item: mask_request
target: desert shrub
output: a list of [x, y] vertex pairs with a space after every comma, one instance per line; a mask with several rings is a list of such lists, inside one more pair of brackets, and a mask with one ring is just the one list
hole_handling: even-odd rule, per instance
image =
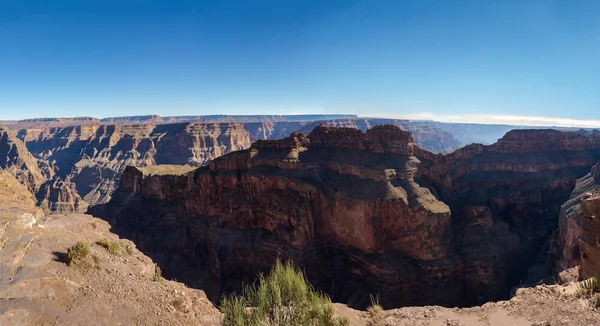
[[371, 304], [367, 310], [367, 314], [369, 318], [367, 322], [367, 326], [376, 326], [383, 325], [385, 320], [385, 315], [384, 315], [382, 306], [379, 303], [379, 295], [374, 296], [370, 294], [370, 298]]
[[133, 255], [133, 249], [131, 245], [126, 245], [125, 248], [128, 255]]
[[162, 272], [158, 264], [155, 264], [155, 271], [152, 280], [155, 282], [160, 282], [162, 279]]
[[94, 261], [94, 266], [96, 269], [100, 269], [100, 258], [96, 255], [92, 255], [93, 263]]
[[588, 279], [581, 282], [579, 286], [579, 291], [580, 295], [584, 296], [588, 296], [594, 293], [599, 292], [600, 292], [600, 278], [597, 274], [593, 277]]
[[89, 251], [89, 249], [87, 243], [79, 242], [77, 242], [74, 246], [67, 248], [66, 262], [69, 265], [77, 263], [80, 260], [88, 255]]
[[117, 241], [109, 241], [105, 239], [98, 241], [97, 244], [107, 249], [109, 253], [113, 254], [111, 255], [116, 255], [119, 253], [121, 244]]
[[245, 287], [241, 295], [223, 296], [220, 307], [221, 311], [224, 315], [223, 325], [293, 325], [304, 325], [327, 326], [348, 325], [348, 320], [334, 317], [330, 298], [326, 295], [314, 290], [301, 271], [295, 268], [289, 263], [282, 263], [278, 260], [268, 276], [260, 274], [257, 285]]

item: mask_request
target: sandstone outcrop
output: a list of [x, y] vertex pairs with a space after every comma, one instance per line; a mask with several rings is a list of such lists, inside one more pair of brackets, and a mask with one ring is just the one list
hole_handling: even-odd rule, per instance
[[600, 162], [592, 168], [590, 173], [577, 180], [575, 187], [569, 198], [561, 207], [558, 228], [553, 235], [552, 248], [552, 257], [555, 261], [554, 265], [555, 273], [581, 264], [578, 241], [581, 237], [581, 226], [582, 222], [581, 201], [584, 197], [588, 197], [600, 183]]
[[595, 189], [594, 193], [590, 193], [582, 199], [581, 204], [582, 217], [581, 228], [581, 235], [578, 241], [581, 259], [581, 275], [583, 279], [600, 276], [600, 189]]
[[[35, 200], [32, 194], [8, 172], [0, 172], [0, 324], [4, 326], [20, 325], [219, 325], [220, 314], [201, 291], [187, 288], [180, 283], [165, 280], [153, 283], [154, 265], [152, 261], [137, 250], [132, 242], [120, 239], [109, 231], [109, 225], [104, 221], [83, 214], [43, 216], [41, 209], [35, 206]], [[88, 255], [75, 264], [68, 266], [65, 262], [66, 250], [78, 242], [88, 243]], [[121, 244], [121, 251], [114, 256], [95, 242], [100, 240], [116, 241]]]
[[[562, 132], [553, 130], [513, 131], [494, 145], [471, 145], [447, 155], [434, 154], [415, 145], [411, 134], [394, 125], [376, 126], [364, 132], [353, 128], [317, 127], [310, 134], [294, 133], [287, 139], [256, 141], [250, 149], [227, 154], [209, 162], [208, 166], [187, 173], [149, 174], [132, 166], [126, 169], [117, 192], [109, 204], [91, 208], [91, 212], [108, 220], [122, 236], [128, 237], [163, 266], [167, 275], [205, 289], [214, 300], [220, 293], [239, 289], [242, 283], [251, 281], [256, 272], [266, 271], [277, 257], [292, 259], [306, 270], [309, 280], [337, 300], [355, 306], [366, 306], [370, 294], [379, 294], [383, 306], [436, 304], [451, 305], [472, 305], [495, 299], [507, 298], [511, 287], [527, 281], [537, 281], [549, 273], [546, 261], [550, 235], [557, 228], [560, 206], [568, 199], [577, 179], [585, 175], [600, 158], [599, 134], [587, 132]], [[544, 268], [529, 268], [538, 263]]]

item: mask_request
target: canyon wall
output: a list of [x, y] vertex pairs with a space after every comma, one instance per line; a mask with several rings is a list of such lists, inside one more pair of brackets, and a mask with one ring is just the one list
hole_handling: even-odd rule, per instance
[[[119, 125], [89, 124], [96, 120], [81, 118], [76, 120], [60, 119], [35, 119], [18, 122], [28, 128], [12, 130], [27, 146], [30, 152], [41, 162], [48, 162], [51, 171], [61, 179], [60, 185], [69, 189], [92, 205], [107, 202], [118, 185], [120, 176], [126, 166], [131, 165], [142, 167], [158, 164], [182, 164], [199, 167], [204, 165], [211, 160], [230, 152], [249, 148], [253, 141], [263, 139], [278, 139], [289, 136], [293, 132], [313, 122], [300, 120], [304, 118], [333, 117], [337, 116], [317, 116], [299, 116], [293, 119], [288, 116], [219, 116], [173, 117], [146, 116], [102, 119]], [[392, 122], [416, 134], [420, 144], [432, 150], [448, 151], [459, 146], [450, 134], [402, 120], [390, 120], [346, 119], [344, 120], [330, 120], [326, 123], [336, 125], [341, 124], [365, 130], [369, 127], [387, 122]], [[165, 123], [167, 122], [201, 118], [207, 120], [221, 120], [234, 119], [252, 121], [263, 118], [265, 122], [189, 123]], [[82, 126], [56, 127], [51, 125], [62, 123], [82, 122]], [[124, 125], [123, 123], [132, 121], [141, 123], [136, 125]], [[54, 207], [50, 201], [48, 207]]]
[[575, 187], [569, 198], [561, 207], [559, 218], [559, 228], [553, 233], [551, 252], [551, 257], [554, 261], [554, 268], [556, 273], [561, 271], [581, 264], [579, 245], [579, 240], [581, 237], [582, 223], [583, 215], [582, 217], [581, 201], [595, 191], [600, 184], [600, 163], [591, 168], [591, 172], [577, 180]]
[[418, 161], [414, 156], [414, 145], [411, 134], [395, 126], [377, 126], [364, 133], [358, 129], [326, 127], [322, 126], [307, 135], [296, 133], [287, 139], [257, 141], [250, 149], [229, 154], [211, 161], [208, 166], [183, 175], [144, 173], [143, 169], [128, 167], [121, 180], [121, 185], [109, 204], [92, 208], [93, 213], [104, 216], [114, 224], [117, 231], [135, 240], [138, 245], [161, 264], [168, 275], [202, 288], [215, 300], [223, 292], [238, 290], [243, 282], [251, 282], [256, 273], [268, 271], [278, 257], [292, 259], [305, 270], [312, 283], [332, 294], [335, 298], [361, 307], [368, 303], [369, 293], [380, 295], [380, 299], [385, 305], [441, 303], [457, 304], [462, 296], [461, 270], [462, 262], [454, 251], [450, 212], [447, 206], [414, 181]]
[[362, 131], [354, 128], [316, 127], [310, 134], [294, 133], [284, 140], [258, 140], [248, 149], [221, 156], [195, 171], [181, 174], [168, 170], [151, 173], [132, 167], [126, 169], [117, 192], [109, 203], [92, 208], [91, 212], [108, 220], [122, 235], [131, 239], [162, 265], [167, 275], [205, 290], [215, 300], [224, 292], [239, 290], [242, 282], [250, 282], [256, 273], [266, 271], [278, 257], [292, 259], [305, 270], [310, 281], [338, 301], [361, 307], [368, 304], [369, 294], [378, 295], [385, 307], [432, 304], [453, 305], [473, 305], [490, 300], [507, 298], [511, 287], [527, 281], [536, 281], [550, 273], [545, 263], [551, 234], [557, 227], [560, 206], [568, 199], [577, 179], [585, 175], [600, 158], [600, 134], [588, 132], [563, 132], [552, 130], [514, 130], [493, 145], [471, 145], [447, 155], [431, 153], [415, 145], [411, 134], [393, 125], [385, 125]]
[[580, 272], [583, 279], [600, 276], [600, 192], [597, 188], [593, 193], [590, 193], [582, 199], [581, 204], [582, 217], [581, 230], [581, 235], [579, 241], [579, 245], [581, 260], [581, 270]]
[[29, 192], [34, 193], [37, 200], [37, 205], [41, 207], [46, 213], [57, 212], [78, 212], [85, 211], [88, 205], [80, 197], [70, 186], [64, 183], [60, 176], [56, 175], [55, 170], [53, 165], [44, 160], [39, 160], [32, 156], [21, 140], [14, 137], [5, 129], [0, 124], [0, 172], [5, 171], [9, 173], [13, 176], [27, 188]]

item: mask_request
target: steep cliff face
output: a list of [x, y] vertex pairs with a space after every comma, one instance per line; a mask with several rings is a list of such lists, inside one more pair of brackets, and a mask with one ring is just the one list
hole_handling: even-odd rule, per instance
[[65, 184], [55, 173], [54, 167], [45, 160], [39, 160], [33, 157], [28, 151], [24, 144], [18, 139], [10, 136], [8, 132], [0, 126], [0, 172], [5, 171], [11, 174], [20, 182], [27, 187], [28, 191], [34, 193], [37, 199], [37, 203], [46, 213], [61, 212], [70, 212], [85, 211], [87, 206], [80, 197]]
[[[488, 266], [483, 269], [487, 274], [500, 269], [508, 277], [491, 279], [489, 283], [506, 282], [514, 285], [521, 281], [535, 281], [550, 273], [551, 266], [547, 258], [550, 235], [558, 227], [558, 218], [561, 206], [569, 198], [578, 178], [583, 177], [600, 158], [600, 134], [596, 132], [564, 132], [553, 130], [513, 130], [493, 145], [471, 145], [445, 156], [435, 155], [422, 151], [417, 154], [422, 163], [419, 178], [433, 189], [451, 208], [455, 225], [459, 226], [458, 230], [469, 228], [470, 220], [469, 214], [462, 214], [465, 207], [474, 206], [489, 210], [492, 220], [503, 228], [507, 228], [516, 239], [510, 243], [515, 245], [505, 245], [501, 237], [491, 242], [497, 250], [503, 251], [505, 260], [497, 266]], [[498, 235], [494, 227], [491, 234]]]
[[317, 127], [309, 134], [294, 133], [287, 139], [258, 141], [249, 149], [219, 157], [204, 167], [188, 173], [151, 174], [132, 167], [126, 169], [118, 191], [109, 204], [92, 208], [93, 213], [108, 219], [122, 235], [133, 239], [141, 248], [160, 262], [168, 275], [204, 289], [215, 299], [223, 291], [238, 290], [242, 282], [249, 282], [256, 272], [267, 270], [277, 257], [292, 259], [305, 269], [311, 282], [330, 293], [335, 299], [356, 306], [366, 305], [370, 294], [378, 294], [384, 306], [435, 304], [469, 305], [508, 297], [509, 288], [527, 280], [539, 280], [548, 271], [531, 266], [545, 262], [550, 235], [557, 225], [560, 206], [568, 197], [578, 179], [600, 158], [597, 133], [569, 133], [547, 130], [511, 132], [494, 146], [471, 145], [448, 155], [434, 154], [416, 146], [410, 133], [387, 124], [363, 131], [354, 128]]
[[600, 276], [600, 190], [597, 189], [592, 193], [587, 194], [581, 201], [582, 220], [581, 227], [581, 235], [578, 243], [580, 251], [581, 261], [581, 275], [583, 279]]
[[[45, 176], [40, 167], [37, 160], [28, 152], [24, 144], [18, 139], [11, 137], [6, 129], [4, 129], [0, 124], [0, 170], [5, 170], [11, 174], [29, 189], [29, 191], [34, 192], [38, 190], [42, 183], [46, 181], [48, 174]], [[46, 173], [50, 173], [50, 171], [46, 171]]]
[[73, 185], [74, 190], [88, 203], [95, 204], [108, 201], [118, 182], [122, 172], [128, 164], [141, 167], [157, 164], [185, 164], [199, 167], [212, 159], [232, 151], [248, 148], [251, 142], [250, 137], [241, 124], [201, 124], [186, 123], [182, 124], [120, 126], [110, 125], [83, 126], [60, 128], [47, 128], [40, 132], [34, 131], [34, 136], [25, 130], [18, 135], [27, 142], [28, 149], [37, 157], [53, 163], [57, 175], [69, 185]]
[[561, 207], [560, 211], [558, 228], [553, 235], [551, 258], [555, 260], [554, 268], [556, 273], [581, 264], [578, 240], [581, 238], [581, 228], [582, 220], [581, 201], [591, 193], [594, 192], [600, 183], [600, 162], [592, 168], [590, 173], [577, 180], [575, 187], [569, 198]]
[[278, 257], [290, 258], [305, 269], [310, 280], [318, 287], [327, 290], [339, 300], [360, 306], [368, 303], [369, 293], [378, 294], [385, 305], [441, 303], [458, 304], [463, 293], [461, 278], [462, 262], [454, 251], [451, 219], [449, 208], [413, 180], [418, 161], [413, 155], [414, 145], [410, 133], [393, 126], [378, 126], [364, 133], [358, 129], [318, 127], [309, 135], [295, 133], [287, 139], [258, 141], [250, 149], [229, 154], [210, 162], [208, 166], [186, 174], [151, 175], [133, 167], [126, 168], [119, 189], [109, 204], [92, 210], [112, 221], [118, 230], [133, 239], [164, 266], [165, 272], [178, 279], [203, 288], [215, 299], [223, 291], [239, 290], [243, 281], [249, 282], [256, 273], [267, 271]]

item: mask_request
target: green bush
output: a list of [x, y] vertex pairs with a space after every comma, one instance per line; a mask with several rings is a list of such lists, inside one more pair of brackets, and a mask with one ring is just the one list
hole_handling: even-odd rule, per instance
[[300, 270], [296, 269], [289, 263], [284, 264], [278, 261], [268, 276], [260, 275], [257, 286], [247, 286], [241, 295], [223, 296], [220, 307], [221, 311], [224, 315], [223, 325], [243, 326], [248, 325], [289, 325], [340, 326], [350, 324], [346, 319], [334, 318], [333, 311], [330, 298], [325, 294], [315, 291]]
[[109, 241], [105, 239], [98, 241], [97, 244], [107, 249], [109, 253], [113, 254], [111, 255], [116, 255], [119, 253], [121, 244], [117, 241]]
[[68, 265], [70, 265], [76, 263], [81, 259], [87, 256], [89, 252], [89, 249], [87, 244], [82, 242], [78, 242], [73, 246], [68, 248], [67, 251], [66, 261]]

